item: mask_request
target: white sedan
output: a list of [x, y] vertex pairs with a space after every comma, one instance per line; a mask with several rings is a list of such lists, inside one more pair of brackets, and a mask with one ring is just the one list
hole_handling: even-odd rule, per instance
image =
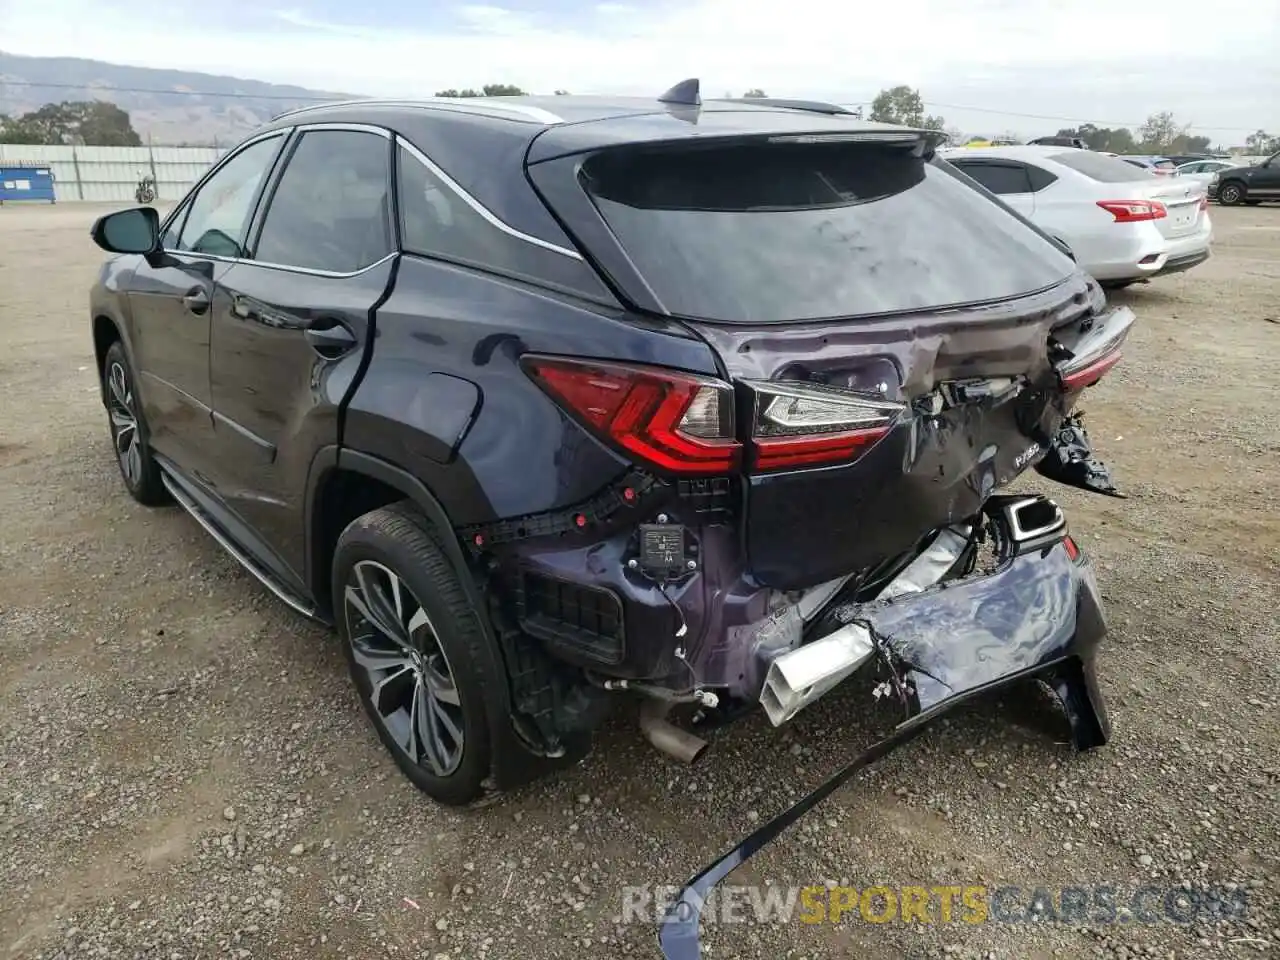
[[1067, 248], [1079, 264], [1105, 287], [1117, 288], [1157, 276], [1187, 270], [1209, 258], [1212, 235], [1205, 184], [1196, 178], [1158, 177], [1117, 158], [1082, 149], [1025, 145], [942, 151], [942, 157]]

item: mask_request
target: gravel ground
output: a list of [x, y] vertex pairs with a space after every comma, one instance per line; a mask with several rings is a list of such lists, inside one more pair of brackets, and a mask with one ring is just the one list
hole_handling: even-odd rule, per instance
[[[440, 810], [399, 777], [360, 713], [335, 641], [273, 600], [177, 508], [149, 511], [131, 502], [120, 485], [95, 384], [85, 296], [99, 258], [86, 229], [100, 208], [67, 206], [0, 208], [0, 517], [0, 949], [15, 957], [481, 957], [658, 956], [651, 925], [619, 923], [624, 885], [680, 883], [714, 855], [824, 779], [884, 726], [862, 688], [843, 689], [778, 732], [756, 718], [714, 734], [714, 749], [696, 770], [681, 769], [646, 746], [625, 716], [612, 723], [582, 766], [472, 813]], [[1122, 501], [1053, 489], [1097, 564], [1113, 630], [1100, 663], [1116, 735], [1111, 746], [1086, 756], [1072, 754], [1059, 715], [1022, 693], [972, 704], [851, 783], [734, 877], [737, 884], [1016, 885], [1023, 889], [1110, 884], [1122, 908], [1131, 889], [1212, 886], [1247, 898], [1244, 916], [1149, 924], [1121, 909], [1114, 921], [959, 923], [720, 924], [708, 929], [712, 957], [1238, 957], [1280, 953], [1280, 772], [1277, 479], [1280, 475], [1275, 359], [1280, 345], [1280, 209], [1216, 209], [1217, 256], [1197, 270], [1118, 294], [1141, 318], [1123, 365], [1088, 398], [1090, 432], [1132, 498]]]

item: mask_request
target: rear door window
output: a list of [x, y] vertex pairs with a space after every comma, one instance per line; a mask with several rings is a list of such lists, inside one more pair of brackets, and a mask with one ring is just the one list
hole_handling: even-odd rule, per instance
[[354, 273], [386, 257], [392, 250], [390, 207], [390, 146], [388, 138], [372, 132], [348, 130], [318, 130], [303, 133], [286, 166], [271, 197], [253, 257], [260, 262], [334, 273]]
[[580, 181], [632, 261], [665, 308], [676, 316], [745, 323], [862, 316], [943, 307], [1009, 298], [1050, 287], [1073, 272], [1073, 264], [1058, 248], [988, 196], [972, 189], [946, 165], [922, 160], [913, 145], [787, 139], [746, 143], [613, 148], [586, 160]]
[[1129, 161], [1096, 153], [1084, 151], [1071, 151], [1053, 154], [1049, 158], [1098, 182], [1133, 182], [1146, 179], [1153, 179], [1154, 175], [1139, 161]]
[[1032, 192], [1031, 183], [1025, 167], [1019, 164], [981, 160], [969, 160], [965, 161], [953, 161], [953, 165], [996, 195], [1022, 194]]

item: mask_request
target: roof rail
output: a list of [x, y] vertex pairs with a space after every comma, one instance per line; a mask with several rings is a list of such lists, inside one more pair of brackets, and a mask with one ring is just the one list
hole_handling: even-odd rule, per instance
[[564, 122], [563, 118], [546, 109], [518, 102], [502, 102], [507, 98], [495, 97], [475, 97], [457, 98], [426, 97], [422, 98], [364, 98], [348, 100], [339, 100], [310, 104], [272, 117], [272, 122], [295, 115], [328, 107], [363, 106], [376, 106], [435, 107], [479, 115], [490, 114], [504, 115], [521, 118], [545, 124], [556, 124]]
[[763, 97], [740, 97], [738, 98], [726, 98], [731, 102], [745, 103], [823, 113], [831, 115], [848, 115], [861, 118], [860, 111], [855, 111], [839, 105], [820, 101]]

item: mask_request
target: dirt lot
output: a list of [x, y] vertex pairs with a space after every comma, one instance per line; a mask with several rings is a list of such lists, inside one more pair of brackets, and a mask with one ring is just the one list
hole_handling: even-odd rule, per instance
[[[130, 501], [120, 483], [96, 389], [85, 299], [99, 256], [86, 235], [94, 207], [7, 207], [0, 209], [0, 881], [0, 950], [11, 956], [548, 958], [658, 955], [651, 925], [619, 923], [624, 885], [679, 883], [749, 829], [816, 785], [870, 739], [866, 690], [842, 690], [779, 732], [755, 719], [717, 733], [708, 760], [691, 772], [648, 749], [623, 715], [579, 768], [473, 813], [442, 812], [397, 775], [361, 714], [334, 639], [274, 601], [177, 508], [149, 511]], [[1132, 498], [1117, 500], [1053, 489], [1097, 564], [1113, 628], [1101, 665], [1116, 735], [1109, 748], [1077, 757], [1047, 706], [1012, 696], [967, 708], [846, 787], [733, 879], [744, 884], [1019, 885], [1027, 902], [1034, 887], [1111, 885], [1118, 890], [1116, 921], [876, 924], [720, 924], [710, 932], [714, 957], [1230, 957], [1280, 953], [1280, 527], [1276, 357], [1280, 355], [1280, 208], [1216, 209], [1216, 258], [1192, 272], [1118, 294], [1141, 318], [1125, 361], [1085, 405], [1095, 442]], [[1127, 909], [1129, 891], [1153, 883], [1157, 909], [1167, 889], [1231, 884], [1248, 905], [1243, 918], [1151, 923]]]

